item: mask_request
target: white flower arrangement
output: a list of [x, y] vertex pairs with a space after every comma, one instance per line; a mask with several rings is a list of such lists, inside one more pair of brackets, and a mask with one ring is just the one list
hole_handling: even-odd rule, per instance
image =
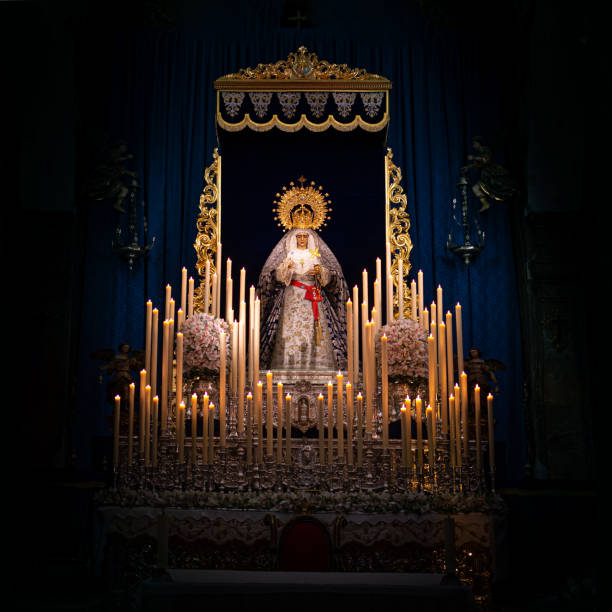
[[226, 368], [231, 361], [231, 347], [229, 335], [229, 326], [224, 320], [205, 313], [195, 313], [184, 322], [182, 327], [184, 352], [184, 373], [186, 377], [191, 378], [204, 375], [217, 374], [220, 370], [220, 332], [225, 332], [226, 346]]
[[370, 492], [366, 491], [352, 492], [278, 492], [274, 491], [248, 492], [215, 492], [205, 493], [195, 490], [123, 490], [109, 488], [97, 494], [97, 503], [102, 506], [141, 507], [161, 507], [257, 510], [265, 510], [281, 512], [301, 512], [307, 507], [312, 512], [415, 514], [420, 515], [431, 512], [456, 514], [461, 513], [481, 512], [504, 515], [507, 511], [504, 500], [498, 494], [461, 493], [395, 492]]
[[421, 328], [419, 324], [411, 319], [397, 319], [382, 327], [376, 339], [376, 347], [378, 363], [380, 363], [381, 350], [380, 345], [380, 339], [383, 335], [387, 335], [388, 359], [388, 374], [390, 379], [395, 382], [416, 382], [426, 380], [428, 376], [428, 359], [427, 332]]

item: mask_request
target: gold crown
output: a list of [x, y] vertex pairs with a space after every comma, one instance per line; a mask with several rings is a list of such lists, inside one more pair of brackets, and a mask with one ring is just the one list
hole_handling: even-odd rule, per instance
[[326, 225], [326, 221], [330, 218], [327, 212], [333, 210], [328, 206], [332, 203], [328, 198], [329, 194], [322, 191], [322, 186], [315, 187], [315, 182], [311, 181], [310, 185], [305, 186], [306, 180], [302, 175], [298, 180], [300, 187], [296, 186], [293, 181], [289, 183], [290, 189], [284, 186], [282, 188], [283, 194], [277, 193], [276, 197], [280, 199], [274, 201], [275, 206], [274, 210], [276, 214], [275, 218], [279, 226], [283, 226], [284, 231], [291, 229], [316, 229]]

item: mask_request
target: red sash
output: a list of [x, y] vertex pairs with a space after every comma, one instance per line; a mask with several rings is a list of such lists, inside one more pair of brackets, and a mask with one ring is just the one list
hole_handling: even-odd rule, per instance
[[307, 290], [303, 298], [312, 302], [312, 306], [314, 319], [315, 322], [319, 320], [318, 302], [322, 301], [322, 297], [319, 291], [316, 286], [312, 286], [299, 282], [301, 281], [293, 280], [292, 279], [291, 284], [296, 287], [301, 288]]

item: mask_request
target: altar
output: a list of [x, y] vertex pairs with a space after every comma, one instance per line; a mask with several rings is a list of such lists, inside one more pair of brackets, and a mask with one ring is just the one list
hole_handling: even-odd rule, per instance
[[[243, 70], [216, 80], [219, 145], [205, 174], [195, 241], [198, 282], [183, 267], [179, 291], [167, 285], [164, 304], [146, 303], [145, 355], [138, 386], [133, 382], [115, 397], [113, 424], [113, 484], [98, 497], [97, 527], [98, 565], [112, 564], [119, 584], [132, 574], [143, 580], [171, 568], [364, 572], [417, 572], [464, 579], [484, 606], [497, 565], [496, 543], [503, 539], [504, 506], [495, 494], [493, 394], [481, 398], [479, 385], [469, 389], [464, 364], [461, 304], [452, 307], [441, 286], [430, 296], [422, 271], [411, 275], [410, 253], [413, 247], [401, 176], [390, 149], [385, 153], [391, 83], [382, 76], [322, 61], [302, 47], [285, 61]], [[352, 134], [350, 162], [330, 170], [331, 157], [316, 153], [317, 134]], [[356, 219], [351, 214], [351, 199], [358, 196], [346, 170], [361, 167], [360, 184], [372, 204], [372, 218]], [[338, 262], [331, 241], [361, 233], [369, 236], [347, 261]], [[232, 201], [253, 197], [252, 211], [240, 221], [232, 217]], [[270, 141], [253, 148], [259, 134], [274, 134], [275, 165], [269, 166]], [[234, 251], [250, 262], [235, 274]], [[308, 133], [307, 147], [296, 147], [297, 134]], [[262, 162], [245, 165], [245, 158], [260, 153]], [[346, 277], [362, 280], [349, 290]], [[323, 227], [337, 227], [322, 239]]]

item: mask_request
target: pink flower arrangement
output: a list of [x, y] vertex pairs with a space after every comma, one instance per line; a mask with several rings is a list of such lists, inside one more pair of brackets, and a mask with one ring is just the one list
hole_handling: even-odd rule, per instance
[[382, 327], [377, 337], [376, 347], [378, 362], [380, 364], [380, 339], [383, 334], [388, 337], [388, 368], [389, 378], [396, 382], [409, 382], [427, 379], [428, 375], [428, 359], [427, 332], [421, 328], [419, 324], [411, 319], [398, 319]]
[[182, 330], [184, 338], [184, 374], [188, 377], [193, 377], [218, 373], [220, 369], [220, 332], [226, 332], [226, 364], [231, 363], [231, 348], [228, 331], [230, 326], [223, 320], [204, 313], [195, 313], [184, 322]]

